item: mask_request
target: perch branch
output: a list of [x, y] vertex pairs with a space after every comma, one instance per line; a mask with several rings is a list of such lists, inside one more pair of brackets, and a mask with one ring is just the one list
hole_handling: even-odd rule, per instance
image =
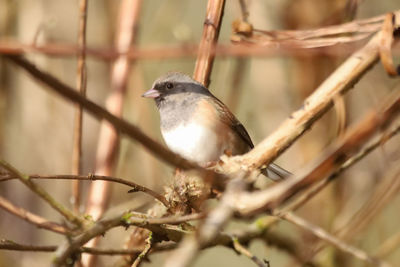
[[400, 108], [400, 92], [396, 91], [388, 98], [390, 103], [384, 103], [378, 110], [369, 112], [364, 118], [347, 132], [344, 137], [336, 142], [327, 149], [325, 154], [311, 163], [294, 176], [270, 188], [252, 193], [244, 193], [240, 196], [236, 198], [236, 206], [242, 214], [254, 214], [254, 212], [275, 207], [299, 191], [316, 182], [321, 180], [338, 168], [358, 150], [360, 146], [364, 144], [376, 131], [387, 127], [392, 120], [398, 115]]

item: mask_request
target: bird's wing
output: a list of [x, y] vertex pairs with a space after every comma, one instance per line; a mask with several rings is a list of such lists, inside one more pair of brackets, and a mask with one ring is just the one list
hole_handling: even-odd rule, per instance
[[217, 105], [215, 105], [218, 110], [219, 110], [221, 114], [224, 114], [224, 116], [221, 116], [222, 121], [227, 125], [231, 127], [238, 136], [251, 148], [255, 147], [246, 129], [245, 128], [225, 105], [219, 99], [214, 96], [211, 97], [217, 101], [212, 101]]
[[[220, 100], [214, 97], [216, 101], [212, 101], [216, 104], [216, 108], [222, 113], [227, 116], [221, 116], [222, 121], [231, 127], [241, 138], [245, 143], [247, 143], [250, 148], [253, 148], [254, 146], [250, 137], [246, 129]], [[273, 163], [270, 163], [267, 168], [262, 169], [261, 172], [266, 176], [273, 180], [277, 181], [285, 178], [292, 175], [290, 172]]]

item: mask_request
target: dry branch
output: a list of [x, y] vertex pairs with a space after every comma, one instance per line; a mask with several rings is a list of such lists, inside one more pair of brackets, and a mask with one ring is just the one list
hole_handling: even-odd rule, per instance
[[376, 132], [388, 126], [392, 120], [396, 118], [400, 110], [400, 92], [396, 91], [388, 98], [389, 101], [381, 105], [379, 109], [371, 112], [365, 116], [362, 120], [349, 130], [345, 136], [326, 149], [326, 153], [321, 157], [315, 160], [305, 167], [297, 174], [293, 177], [280, 183], [270, 188], [253, 193], [246, 193], [236, 199], [236, 206], [240, 213], [248, 215], [268, 209], [273, 208], [308, 186], [322, 179], [336, 170], [348, 159]]

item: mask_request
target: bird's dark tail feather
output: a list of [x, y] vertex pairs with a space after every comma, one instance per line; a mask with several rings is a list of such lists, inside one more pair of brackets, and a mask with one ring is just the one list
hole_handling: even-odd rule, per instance
[[272, 180], [277, 181], [283, 180], [284, 179], [293, 174], [274, 163], [270, 163], [267, 168], [263, 169], [262, 170], [261, 172], [266, 176]]

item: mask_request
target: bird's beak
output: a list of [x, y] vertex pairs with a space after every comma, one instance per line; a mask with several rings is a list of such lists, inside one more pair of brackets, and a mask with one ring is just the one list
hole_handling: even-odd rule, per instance
[[153, 88], [145, 92], [142, 96], [143, 97], [152, 98], [156, 98], [160, 96], [160, 92], [157, 90]]
[[157, 90], [153, 88], [145, 92], [142, 96], [143, 97], [152, 98], [156, 98], [160, 96], [160, 92]]

